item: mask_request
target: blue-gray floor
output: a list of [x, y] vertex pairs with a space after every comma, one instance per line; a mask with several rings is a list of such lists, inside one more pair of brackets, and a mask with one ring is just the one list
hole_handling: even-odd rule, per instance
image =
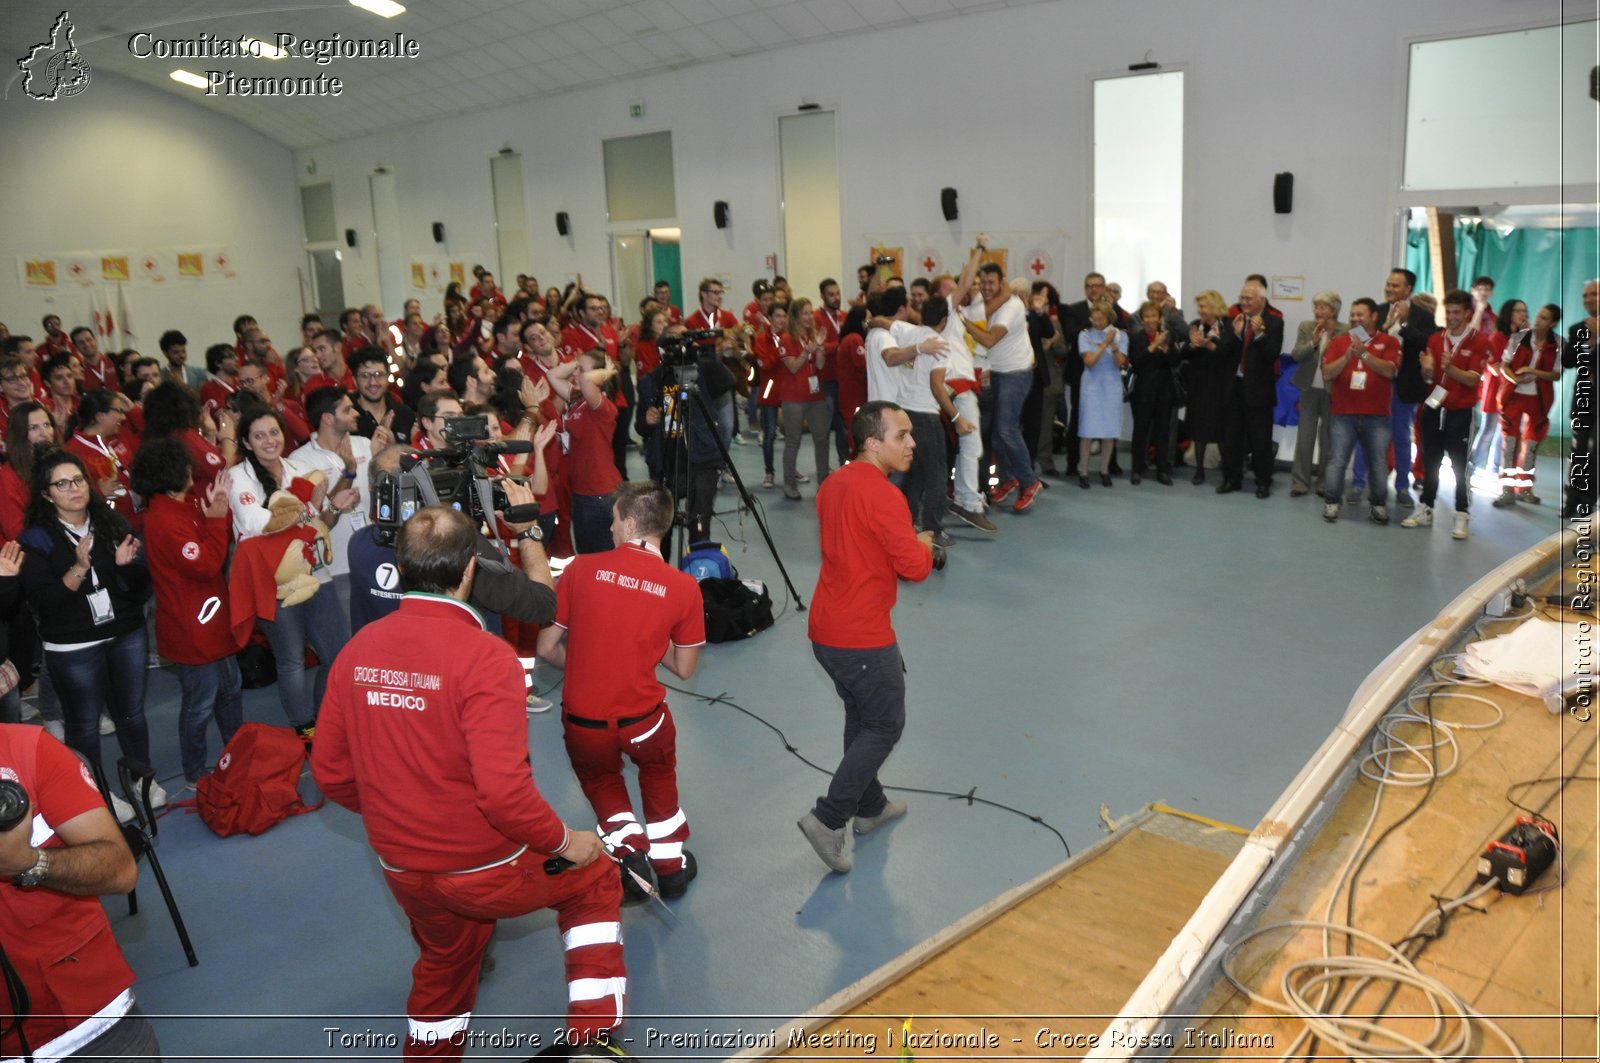
[[[1286, 475], [1271, 500], [1152, 482], [1086, 490], [1054, 478], [1030, 514], [997, 513], [998, 535], [958, 529], [948, 571], [902, 590], [895, 620], [909, 671], [909, 725], [883, 776], [887, 784], [977, 795], [1042, 818], [1077, 850], [1101, 836], [1100, 806], [1119, 816], [1155, 799], [1239, 824], [1253, 824], [1328, 732], [1363, 675], [1473, 579], [1557, 528], [1559, 467], [1549, 459], [1540, 464], [1546, 505], [1500, 511], [1475, 498], [1471, 539], [1452, 542], [1448, 528], [1374, 527], [1351, 505], [1336, 526], [1323, 523], [1317, 497], [1288, 498]], [[721, 1057], [726, 1052], [662, 1047], [662, 1032], [764, 1033], [1066, 855], [1055, 834], [1021, 816], [959, 800], [911, 794], [908, 818], [858, 845], [852, 874], [829, 875], [793, 825], [825, 783], [770, 730], [734, 709], [675, 695], [682, 795], [702, 873], [669, 921], [647, 907], [624, 912], [634, 1051], [655, 1058]], [[216, 838], [193, 815], [169, 814], [161, 824], [160, 852], [202, 959], [187, 968], [151, 875], [143, 871], [137, 917], [117, 898], [107, 904], [169, 1059], [394, 1058], [381, 1039], [399, 1037], [414, 948], [354, 816], [330, 805], [256, 837]], [[842, 711], [805, 638], [805, 616], [790, 603], [772, 629], [749, 641], [707, 648], [692, 689], [729, 698], [779, 728], [806, 757], [831, 766], [838, 752]], [[473, 1028], [550, 1037], [565, 1004], [559, 936], [545, 913], [501, 925]], [[815, 516], [809, 484], [802, 504], [756, 488], [793, 581], [808, 601], [816, 574]], [[593, 822], [562, 752], [555, 714], [528, 720], [535, 779], [570, 823]], [[147, 705], [158, 771], [176, 776], [176, 679], [155, 672]], [[742, 576], [764, 578], [781, 602], [782, 584], [751, 520], [729, 515], [726, 539]], [[247, 695], [248, 719], [283, 722], [271, 687]], [[749, 483], [760, 483], [760, 450], [743, 446], [734, 452]], [[525, 1058], [529, 1051], [483, 1046], [474, 1057]]]

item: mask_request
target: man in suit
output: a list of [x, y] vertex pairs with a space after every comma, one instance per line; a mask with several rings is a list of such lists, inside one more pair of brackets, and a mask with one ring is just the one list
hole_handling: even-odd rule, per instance
[[1432, 389], [1422, 378], [1421, 357], [1431, 335], [1439, 330], [1433, 312], [1413, 302], [1412, 295], [1417, 275], [1410, 270], [1398, 268], [1390, 271], [1384, 287], [1386, 303], [1379, 307], [1380, 328], [1401, 341], [1402, 353], [1401, 366], [1396, 376], [1392, 404], [1392, 443], [1395, 473], [1395, 502], [1401, 508], [1411, 509], [1414, 505], [1410, 490], [1413, 468], [1413, 430], [1418, 405]]
[[1216, 492], [1226, 494], [1241, 488], [1245, 454], [1250, 454], [1257, 498], [1264, 499], [1270, 495], [1273, 466], [1272, 415], [1276, 400], [1276, 368], [1283, 344], [1283, 319], [1267, 312], [1265, 287], [1256, 280], [1248, 280], [1241, 291], [1238, 314], [1232, 318], [1232, 342], [1219, 351], [1217, 386], [1224, 397], [1222, 404], [1223, 442], [1222, 448], [1223, 480]]

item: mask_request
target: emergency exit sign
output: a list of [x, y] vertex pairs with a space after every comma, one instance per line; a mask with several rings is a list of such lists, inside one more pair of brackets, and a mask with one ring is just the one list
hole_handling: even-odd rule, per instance
[[630, 117], [635, 119], [642, 118], [645, 113], [645, 103], [641, 100], [637, 100], [629, 102], [629, 111]]

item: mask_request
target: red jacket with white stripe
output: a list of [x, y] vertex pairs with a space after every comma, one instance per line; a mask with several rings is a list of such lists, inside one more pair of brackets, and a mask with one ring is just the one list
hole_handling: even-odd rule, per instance
[[452, 598], [407, 593], [397, 611], [360, 629], [333, 662], [318, 722], [313, 758], [314, 779], [325, 795], [362, 816], [371, 845], [387, 866], [403, 870], [441, 872], [468, 870], [508, 858], [524, 845], [542, 857], [565, 846], [566, 828], [535, 787], [529, 762], [523, 666], [508, 643], [485, 632], [475, 611]]

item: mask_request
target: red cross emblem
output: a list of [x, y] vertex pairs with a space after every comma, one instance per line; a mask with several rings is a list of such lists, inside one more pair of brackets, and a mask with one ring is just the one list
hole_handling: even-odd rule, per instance
[[1036, 257], [1029, 267], [1037, 276], [1043, 273], [1045, 269], [1045, 266], [1041, 260]]
[[83, 267], [79, 264], [74, 263], [70, 268], [70, 272], [74, 275], [80, 275], [83, 271]]
[[147, 258], [143, 262], [144, 268], [148, 270], [154, 270], [156, 266], [155, 260]]
[[220, 268], [227, 266], [227, 260], [224, 255], [218, 254], [214, 260], [215, 265]]
[[931, 273], [937, 264], [935, 260], [930, 256], [927, 256], [921, 263], [925, 270], [926, 271]]

